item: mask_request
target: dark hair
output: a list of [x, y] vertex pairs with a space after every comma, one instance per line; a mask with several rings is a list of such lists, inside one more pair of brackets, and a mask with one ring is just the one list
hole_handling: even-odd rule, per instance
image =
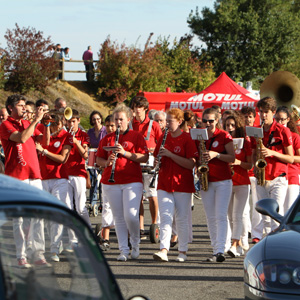
[[133, 98], [132, 99], [130, 103], [130, 107], [132, 110], [135, 106], [139, 108], [140, 107], [144, 107], [147, 112], [149, 108], [149, 103], [147, 99], [145, 97], [141, 96], [136, 96]]
[[101, 124], [103, 120], [103, 118], [102, 114], [98, 111], [94, 110], [94, 112], [93, 110], [89, 117], [89, 121], [91, 126], [95, 125], [94, 124], [92, 120], [93, 116], [95, 115], [99, 115], [101, 119]]
[[286, 113], [287, 117], [290, 119], [288, 123], [287, 122], [287, 126], [290, 130], [292, 132], [299, 134], [299, 132], [298, 127], [296, 123], [292, 117], [290, 112], [286, 106], [281, 106], [277, 108], [276, 113], [276, 114], [280, 112]]
[[105, 119], [105, 123], [108, 122], [113, 122], [114, 120], [113, 119], [113, 115], [112, 114], [108, 115]]
[[272, 110], [270, 111], [275, 112], [277, 107], [276, 100], [274, 98], [270, 97], [265, 97], [263, 98], [257, 102], [257, 108], [260, 108], [266, 110]]
[[45, 105], [48, 105], [48, 102], [47, 101], [43, 99], [40, 99], [36, 101], [35, 106], [38, 107]]
[[5, 104], [7, 110], [10, 116], [11, 113], [11, 109], [7, 106], [15, 107], [15, 105], [19, 103], [22, 100], [26, 101], [26, 97], [24, 95], [14, 94], [10, 96], [8, 96], [8, 97]]
[[191, 110], [184, 110], [184, 122], [182, 124], [186, 123], [186, 125], [191, 127], [192, 128], [194, 127], [196, 122], [195, 120], [195, 116], [193, 111]]
[[51, 115], [51, 117], [54, 121], [54, 122], [50, 124], [53, 125], [51, 124], [55, 125], [59, 125], [58, 124], [60, 121], [63, 125], [63, 121], [64, 117], [63, 115], [55, 114], [53, 115]]
[[249, 114], [253, 114], [254, 117], [256, 117], [256, 112], [254, 108], [249, 106], [244, 106], [243, 108], [242, 106], [241, 113], [244, 115]]
[[80, 119], [80, 117], [79, 112], [75, 109], [73, 109], [72, 112], [72, 118], [75, 118]]
[[245, 137], [245, 119], [241, 117], [241, 115], [236, 114], [234, 115], [229, 115], [226, 119], [223, 125], [223, 129], [226, 130], [226, 124], [227, 120], [234, 120], [235, 124], [235, 129], [236, 137], [238, 138]]
[[217, 105], [212, 105], [212, 108], [216, 110], [217, 110], [218, 113], [222, 112], [221, 111], [221, 107]]
[[28, 105], [33, 106], [31, 105], [35, 106], [35, 103], [33, 101], [27, 100], [25, 103], [25, 105]]

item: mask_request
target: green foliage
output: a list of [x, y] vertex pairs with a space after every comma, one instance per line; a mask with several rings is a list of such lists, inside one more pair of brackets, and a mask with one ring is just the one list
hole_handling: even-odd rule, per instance
[[5, 48], [5, 71], [9, 73], [7, 84], [9, 88], [22, 93], [37, 89], [43, 89], [48, 85], [50, 80], [55, 78], [58, 67], [57, 64], [49, 54], [53, 46], [49, 37], [45, 39], [41, 31], [37, 31], [33, 28], [20, 28], [16, 23], [16, 28], [12, 30], [8, 30], [4, 36], [7, 41], [7, 48]]
[[244, 81], [258, 79], [262, 79], [270, 73], [296, 61], [297, 54], [295, 50], [299, 43], [298, 30], [300, 24], [299, 15], [299, 1], [287, 0], [216, 0], [213, 11], [208, 8], [204, 8], [201, 16], [197, 8], [195, 14], [192, 10], [187, 23], [197, 37], [206, 44], [206, 48], [202, 48], [203, 56], [207, 61], [212, 62], [216, 73], [219, 74], [224, 71], [232, 78]]
[[97, 73], [99, 73], [97, 80], [99, 87], [98, 93], [106, 100], [111, 103], [120, 102], [135, 95], [139, 91], [164, 92], [166, 87], [170, 87], [173, 92], [185, 90], [188, 91], [200, 91], [214, 80], [214, 74], [212, 70], [212, 66], [209, 64], [204, 67], [200, 67], [200, 60], [193, 58], [189, 43], [185, 42], [177, 43], [175, 40], [173, 46], [170, 50], [170, 44], [167, 39], [159, 40], [154, 44], [150, 44], [151, 34], [143, 50], [133, 47], [128, 47], [123, 44], [120, 46], [115, 42], [111, 42], [110, 37], [102, 44], [99, 54], [99, 62], [97, 68]]
[[0, 89], [3, 89], [5, 85], [6, 81], [5, 74], [4, 66], [5, 56], [1, 54], [1, 49], [0, 51]]

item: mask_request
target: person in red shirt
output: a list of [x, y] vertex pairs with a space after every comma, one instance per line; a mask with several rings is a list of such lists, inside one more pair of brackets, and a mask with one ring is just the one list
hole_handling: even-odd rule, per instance
[[89, 216], [86, 205], [86, 188], [87, 172], [85, 166], [85, 162], [88, 157], [88, 149], [90, 142], [89, 137], [87, 133], [82, 131], [79, 127], [80, 119], [78, 111], [74, 109], [72, 112], [72, 118], [67, 121], [68, 130], [72, 137], [73, 148], [71, 149], [69, 158], [66, 164], [66, 167], [68, 171], [68, 177], [69, 181], [67, 197], [68, 205], [69, 203], [73, 209], [73, 198], [75, 203], [75, 208], [78, 214], [84, 218], [86, 222], [90, 225], [90, 221]]
[[231, 231], [231, 237], [232, 243], [230, 248], [227, 253], [232, 257], [236, 257], [242, 255], [243, 251], [240, 240], [242, 236], [242, 231], [245, 226], [243, 216], [246, 205], [249, 201], [250, 191], [250, 181], [248, 172], [252, 167], [251, 154], [252, 156], [251, 144], [250, 139], [245, 134], [244, 118], [240, 115], [237, 114], [227, 117], [223, 126], [226, 131], [233, 137], [234, 146], [238, 138], [243, 139], [243, 145], [242, 149], [235, 146], [235, 162], [230, 164], [232, 169], [232, 179], [233, 183], [232, 194], [228, 209], [228, 214]]
[[297, 125], [291, 117], [290, 113], [287, 107], [283, 106], [279, 106], [276, 111], [275, 119], [277, 122], [290, 129], [292, 136], [293, 143], [294, 159], [294, 164], [288, 164], [288, 177], [287, 175], [288, 183], [288, 188], [286, 196], [284, 203], [284, 215], [295, 201], [299, 194], [299, 174], [300, 152], [300, 138]]
[[[184, 120], [184, 113], [179, 109], [175, 108], [168, 111], [167, 116], [167, 125], [169, 132], [165, 132], [164, 136], [161, 137], [155, 149], [154, 154], [155, 157], [161, 156], [161, 163], [159, 171], [157, 188], [158, 192], [158, 201], [161, 220], [160, 229], [160, 251], [153, 254], [154, 260], [168, 261], [168, 254], [172, 232], [172, 226], [174, 215], [175, 215], [178, 238], [178, 244], [179, 254], [175, 261], [184, 262], [187, 258], [188, 243], [189, 241], [189, 223], [188, 216], [191, 209], [192, 194], [195, 192], [193, 170], [198, 157], [198, 153], [196, 145], [189, 134], [181, 130], [180, 126]], [[164, 146], [160, 147], [164, 138], [166, 138]]]
[[[265, 185], [257, 185], [257, 190], [258, 200], [266, 198], [273, 198], [279, 203], [279, 213], [283, 215], [283, 207], [288, 185], [288, 182], [286, 177], [288, 172], [288, 164], [294, 162], [294, 154], [292, 142], [292, 136], [290, 130], [282, 125], [274, 121], [273, 117], [276, 112], [276, 100], [270, 97], [266, 97], [258, 101], [257, 106], [263, 126], [263, 136], [262, 141], [263, 145], [260, 151], [256, 145], [253, 145], [253, 162], [257, 162], [257, 157], [261, 157], [265, 160], [267, 164], [265, 168]], [[261, 221], [258, 225], [255, 238], [259, 241], [263, 236], [264, 224], [267, 218], [264, 215]], [[278, 223], [271, 219], [270, 222], [271, 230], [278, 228]], [[255, 168], [255, 175], [259, 171]]]
[[229, 164], [235, 162], [235, 154], [231, 135], [225, 131], [218, 128], [219, 124], [218, 113], [214, 108], [208, 108], [203, 112], [202, 119], [202, 126], [207, 128], [208, 136], [208, 140], [204, 142], [207, 151], [200, 155], [200, 165], [207, 162], [209, 168], [208, 177], [208, 190], [204, 191], [202, 188], [200, 191], [206, 215], [209, 233], [213, 250], [213, 256], [207, 260], [210, 261], [222, 262], [226, 259], [224, 255], [227, 236], [228, 225], [228, 206], [231, 198], [232, 188], [232, 181], [231, 170]]
[[[256, 227], [260, 222], [262, 215], [256, 211], [254, 203], [258, 202], [257, 201], [257, 183], [256, 179], [254, 175], [254, 165], [251, 170], [248, 171], [250, 181], [251, 189], [251, 195], [250, 199], [252, 200], [252, 215], [250, 219], [250, 203], [247, 203], [244, 212], [243, 219], [248, 220], [246, 226], [243, 230], [242, 239], [241, 237], [242, 246], [244, 250], [248, 250], [249, 248], [248, 236], [248, 232], [251, 232], [251, 236], [254, 237], [256, 236]], [[241, 113], [244, 115], [245, 121], [245, 125], [253, 127], [254, 125], [256, 114], [255, 108], [247, 106], [245, 106], [241, 109]], [[251, 143], [255, 143], [255, 139], [250, 139]], [[257, 241], [253, 238], [252, 241], [254, 243]]]
[[[36, 101], [35, 106], [38, 110], [39, 107], [42, 107], [44, 111], [45, 112], [49, 111], [49, 106], [47, 101], [43, 99], [40, 99]], [[44, 125], [40, 121], [37, 125], [37, 129], [42, 132], [44, 127]]]
[[129, 129], [129, 125], [131, 117], [131, 110], [122, 103], [114, 109], [113, 115], [117, 128], [116, 132], [111, 133], [107, 135], [101, 140], [98, 148], [96, 161], [98, 165], [105, 168], [103, 172], [101, 181], [103, 197], [108, 200], [115, 220], [115, 227], [119, 246], [120, 254], [117, 258], [118, 261], [127, 261], [129, 256], [128, 235], [128, 231], [130, 236], [130, 242], [132, 246], [131, 258], [136, 260], [139, 256], [140, 233], [139, 228], [139, 209], [141, 197], [143, 192], [142, 175], [140, 164], [148, 160], [148, 151], [146, 143], [142, 135], [138, 132]]
[[[72, 208], [71, 203], [66, 202], [68, 187], [68, 171], [65, 165], [67, 161], [73, 145], [73, 140], [71, 135], [63, 129], [63, 115], [52, 115], [52, 121], [50, 127], [51, 136], [49, 145], [43, 147], [40, 143], [36, 143], [36, 148], [40, 154], [39, 156], [39, 160], [42, 178], [43, 189], [55, 196], [58, 199], [66, 204], [70, 209]], [[60, 260], [58, 255], [59, 255], [61, 251], [63, 230], [63, 225], [51, 222], [50, 223], [50, 235], [51, 241], [50, 250], [52, 254], [51, 260], [57, 262]], [[77, 243], [77, 239], [74, 235], [74, 232], [70, 230], [69, 233], [70, 244]]]
[[[14, 177], [40, 189], [43, 189], [41, 179], [41, 175], [35, 145], [35, 141], [42, 143], [43, 145], [47, 145], [50, 137], [50, 132], [48, 128], [44, 128], [44, 135], [36, 129], [36, 125], [40, 122], [44, 115], [43, 107], [39, 107], [36, 111], [35, 117], [31, 123], [23, 119], [26, 112], [25, 103], [26, 99], [24, 96], [15, 94], [8, 97], [6, 102], [6, 106], [9, 116], [6, 121], [3, 121], [0, 127], [0, 134], [5, 156], [5, 174]], [[27, 261], [26, 247], [31, 246], [33, 251], [33, 260], [36, 265], [49, 265], [44, 256], [45, 249], [44, 226], [44, 221], [41, 219], [26, 220], [21, 217], [13, 220], [14, 234], [14, 238], [16, 245], [18, 264], [21, 267], [27, 268], [31, 266]], [[26, 240], [24, 228], [25, 223], [29, 226], [28, 240]]]
[[[162, 132], [158, 123], [154, 121], [149, 119], [147, 112], [149, 108], [149, 102], [145, 97], [137, 96], [132, 99], [131, 106], [134, 112], [135, 116], [132, 121], [132, 130], [140, 132], [144, 136], [149, 152], [150, 160], [157, 143], [157, 142], [162, 134]], [[153, 175], [147, 172], [143, 172], [143, 182], [144, 186], [145, 196], [149, 201], [149, 206], [152, 222], [152, 224], [157, 224], [158, 212], [157, 192], [156, 188], [150, 188], [149, 186]], [[141, 233], [143, 236], [144, 230], [144, 214], [143, 203], [141, 200], [140, 215], [140, 223]]]

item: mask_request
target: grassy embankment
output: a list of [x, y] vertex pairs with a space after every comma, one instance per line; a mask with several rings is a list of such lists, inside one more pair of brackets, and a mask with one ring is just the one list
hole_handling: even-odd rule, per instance
[[[46, 88], [45, 92], [36, 91], [26, 94], [27, 99], [34, 102], [41, 98], [49, 102], [50, 108], [54, 108], [54, 103], [55, 99], [59, 97], [63, 98], [67, 101], [67, 105], [73, 109], [77, 109], [81, 116], [81, 122], [83, 127], [87, 129], [90, 128], [89, 121], [89, 115], [93, 110], [97, 110], [101, 112], [104, 118], [111, 112], [112, 108], [108, 107], [105, 103], [96, 101], [95, 92], [93, 86], [86, 82], [76, 81], [65, 82], [63, 81], [57, 81], [50, 86]], [[0, 108], [4, 107], [6, 99], [10, 95], [14, 92], [8, 91], [0, 90]]]

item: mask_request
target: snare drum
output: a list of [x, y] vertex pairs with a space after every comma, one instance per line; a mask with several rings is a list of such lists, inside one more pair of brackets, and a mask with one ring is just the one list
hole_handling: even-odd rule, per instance
[[141, 163], [140, 166], [141, 164], [142, 173], [152, 173], [152, 172], [154, 169], [154, 157], [152, 153], [149, 153], [149, 157], [147, 163]]
[[88, 150], [88, 161], [87, 168], [90, 169], [96, 169], [99, 167], [96, 164], [96, 154], [98, 149], [93, 148]]

